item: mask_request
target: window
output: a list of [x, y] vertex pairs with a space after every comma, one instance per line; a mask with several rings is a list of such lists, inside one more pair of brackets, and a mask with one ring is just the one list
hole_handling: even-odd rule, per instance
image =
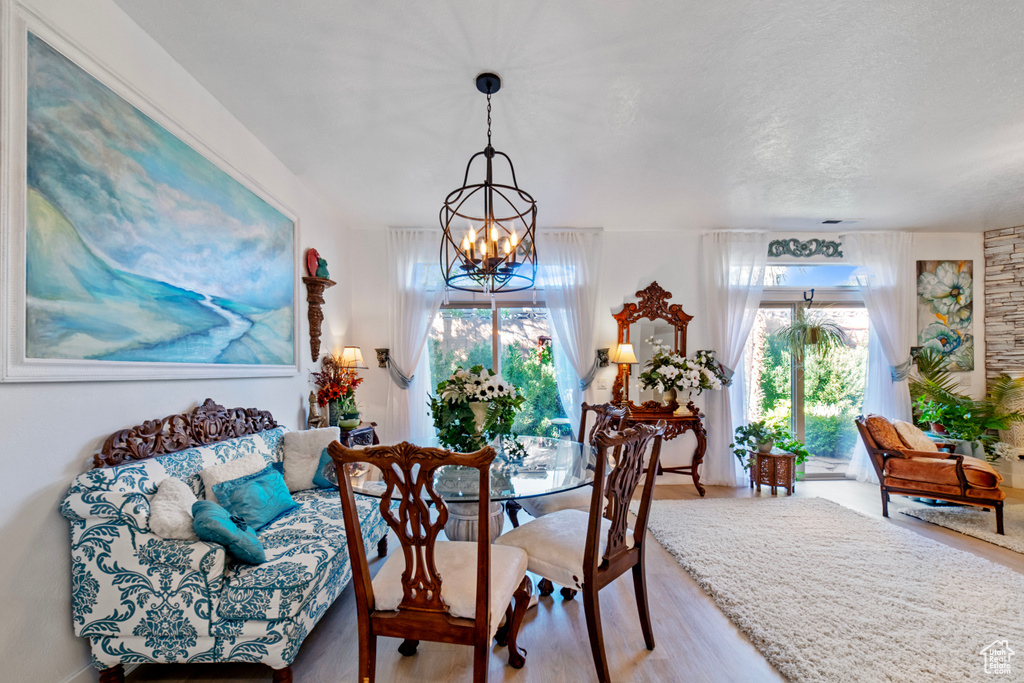
[[535, 305], [518, 302], [499, 303], [492, 311], [491, 305], [453, 304], [443, 307], [435, 318], [428, 341], [429, 360], [433, 386], [448, 377], [459, 365], [467, 369], [477, 364], [492, 368], [522, 392], [526, 400], [513, 425], [513, 430], [519, 434], [559, 437], [571, 433], [571, 426], [562, 407], [557, 388], [552, 353], [552, 337], [547, 316], [542, 304]]
[[[844, 478], [857, 438], [854, 420], [861, 410], [864, 396], [869, 328], [868, 316], [854, 284], [855, 267], [845, 264], [769, 265], [761, 304], [745, 353], [747, 386], [746, 409], [748, 418], [787, 426], [796, 437], [804, 442], [812, 456], [804, 465], [804, 474], [809, 478]], [[815, 290], [812, 310], [839, 324], [852, 340], [850, 348], [840, 348], [825, 358], [806, 352], [803, 363], [796, 362], [786, 345], [775, 333], [793, 320], [812, 286]]]

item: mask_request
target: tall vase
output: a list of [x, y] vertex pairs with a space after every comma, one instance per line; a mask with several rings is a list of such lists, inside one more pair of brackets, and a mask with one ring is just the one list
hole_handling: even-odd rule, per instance
[[668, 406], [675, 402], [677, 398], [677, 391], [674, 387], [666, 390], [663, 394], [663, 400], [665, 405]]
[[477, 434], [482, 434], [486, 420], [486, 416], [488, 408], [488, 403], [480, 401], [469, 402], [469, 407], [473, 413], [475, 425], [475, 430]]
[[337, 426], [343, 412], [343, 409], [340, 401], [329, 401], [329, 417], [328, 424], [331, 426]]

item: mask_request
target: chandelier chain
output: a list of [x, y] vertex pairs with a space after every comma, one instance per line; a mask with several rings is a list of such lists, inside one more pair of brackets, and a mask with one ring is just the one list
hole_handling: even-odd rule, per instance
[[490, 88], [488, 88], [487, 99], [487, 132], [488, 146], [491, 147], [491, 97]]

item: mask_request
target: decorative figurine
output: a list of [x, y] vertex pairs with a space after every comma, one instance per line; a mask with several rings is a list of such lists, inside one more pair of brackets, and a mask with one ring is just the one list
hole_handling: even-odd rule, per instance
[[316, 270], [315, 277], [327, 279], [330, 277], [329, 272], [327, 266], [327, 262], [323, 257], [318, 257], [318, 266]]
[[319, 414], [316, 392], [311, 391], [308, 398], [309, 406], [309, 415], [307, 421], [307, 428], [310, 429], [322, 428], [327, 426], [327, 421], [326, 416]]
[[309, 248], [306, 253], [306, 266], [309, 277], [317, 277], [317, 272], [319, 264], [320, 258], [318, 251], [314, 248]]

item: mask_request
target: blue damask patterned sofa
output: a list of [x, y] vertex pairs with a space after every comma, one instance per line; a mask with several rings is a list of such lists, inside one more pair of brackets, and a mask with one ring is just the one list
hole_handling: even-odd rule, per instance
[[[234, 562], [221, 545], [200, 541], [163, 540], [148, 529], [149, 501], [162, 480], [170, 475], [188, 483], [201, 500], [204, 494], [200, 470], [256, 451], [270, 463], [282, 460], [284, 431], [267, 412], [254, 409], [226, 409], [208, 400], [194, 411], [149, 422], [111, 435], [95, 458], [97, 468], [77, 476], [60, 509], [71, 525], [73, 622], [76, 634], [90, 639], [94, 663], [104, 683], [123, 681], [125, 662], [263, 662], [274, 669], [274, 681], [291, 682], [290, 665], [306, 635], [320, 619], [352, 577], [338, 490], [332, 489], [307, 490], [293, 494], [300, 505], [257, 533], [267, 555], [267, 563], [251, 566]], [[386, 552], [386, 526], [374, 501], [358, 500], [364, 544], [379, 543], [379, 552]]]

